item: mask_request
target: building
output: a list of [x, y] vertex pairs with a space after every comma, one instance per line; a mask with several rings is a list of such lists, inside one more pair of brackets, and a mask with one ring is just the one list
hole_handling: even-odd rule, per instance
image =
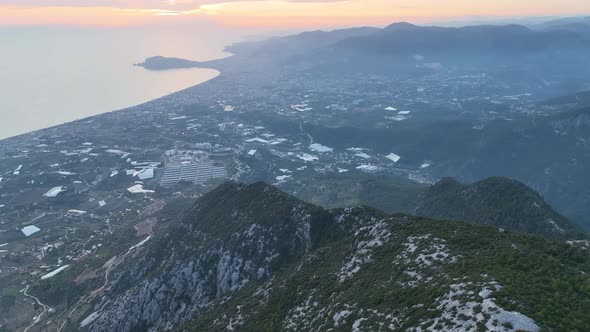
[[225, 164], [218, 162], [207, 160], [201, 160], [199, 161], [190, 162], [177, 165], [171, 165], [166, 168], [160, 184], [163, 186], [172, 186], [182, 181], [191, 182], [197, 184], [203, 184], [211, 179], [220, 178], [224, 178], [227, 176]]

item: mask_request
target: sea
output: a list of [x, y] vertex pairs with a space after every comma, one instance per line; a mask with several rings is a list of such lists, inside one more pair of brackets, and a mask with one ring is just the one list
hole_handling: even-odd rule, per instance
[[220, 74], [214, 69], [185, 69], [165, 71], [150, 71], [132, 65], [141, 62], [148, 57], [158, 55], [176, 57], [202, 61], [231, 56], [223, 51], [224, 46], [244, 39], [239, 32], [217, 27], [199, 26], [162, 27], [90, 28], [55, 27], [0, 27], [0, 139], [6, 138], [102, 113], [134, 106], [207, 81]]

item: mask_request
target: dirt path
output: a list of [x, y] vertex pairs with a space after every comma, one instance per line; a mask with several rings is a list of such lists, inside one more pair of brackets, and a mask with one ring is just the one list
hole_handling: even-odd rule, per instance
[[305, 135], [309, 138], [310, 142], [309, 145], [312, 145], [314, 142], [314, 140], [312, 136], [303, 129], [303, 123], [300, 123], [300, 129], [301, 133]]
[[34, 300], [38, 305], [42, 306], [43, 310], [41, 314], [37, 315], [31, 324], [23, 330], [23, 332], [27, 332], [32, 327], [40, 322], [43, 316], [48, 310], [48, 306], [44, 304], [36, 297], [27, 293], [28, 291], [29, 285], [26, 285], [24, 289], [20, 291], [26, 296]]

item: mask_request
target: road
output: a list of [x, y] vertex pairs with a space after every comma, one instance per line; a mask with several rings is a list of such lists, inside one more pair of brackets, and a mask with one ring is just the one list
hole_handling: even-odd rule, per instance
[[30, 285], [26, 285], [24, 289], [20, 291], [26, 296], [34, 300], [38, 305], [42, 306], [43, 310], [41, 314], [37, 315], [33, 321], [29, 326], [25, 328], [23, 332], [26, 332], [35, 325], [39, 323], [48, 310], [48, 306], [44, 304], [36, 297], [27, 293], [29, 286]]
[[314, 142], [314, 140], [312, 136], [303, 129], [303, 123], [300, 123], [300, 129], [301, 133], [305, 135], [309, 138], [310, 142], [309, 145], [312, 145]]

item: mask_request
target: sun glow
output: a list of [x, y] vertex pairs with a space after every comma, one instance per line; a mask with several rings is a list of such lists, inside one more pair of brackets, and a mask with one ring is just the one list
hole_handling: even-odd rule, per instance
[[27, 0], [23, 2], [8, 0], [0, 0], [0, 25], [78, 25], [119, 26], [157, 23], [163, 20], [187, 21], [203, 19], [211, 19], [226, 25], [239, 26], [264, 26], [287, 27], [296, 26], [375, 25], [386, 24], [396, 20], [406, 20], [414, 22], [423, 22], [464, 17], [527, 16], [590, 14], [590, 0], [561, 0], [558, 5], [557, 0], [454, 0], [452, 7], [446, 2], [431, 0], [341, 0], [312, 1], [280, 0], [236, 1], [228, 0], [224, 3], [217, 0], [144, 0], [125, 1], [113, 0], [88, 0], [82, 5], [73, 4], [73, 1], [53, 0], [49, 6], [45, 0]]

